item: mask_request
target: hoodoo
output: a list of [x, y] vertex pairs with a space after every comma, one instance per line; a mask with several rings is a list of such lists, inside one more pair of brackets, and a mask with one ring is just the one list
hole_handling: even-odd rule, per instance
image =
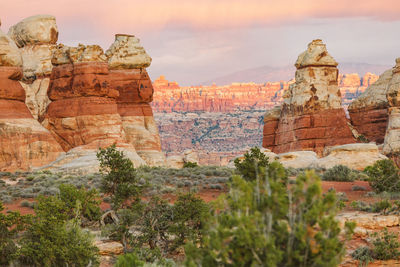
[[132, 35], [127, 35], [117, 34], [114, 42], [106, 52], [108, 58], [110, 86], [118, 91], [119, 95], [116, 99], [118, 108], [118, 113], [121, 117], [123, 128], [127, 142], [133, 145], [138, 153], [148, 164], [155, 165], [162, 165], [165, 161], [165, 157], [161, 150], [161, 142], [159, 136], [158, 128], [155, 122], [150, 102], [152, 102], [154, 90], [149, 76], [145, 68], [150, 66], [151, 58], [140, 44], [139, 39]]
[[[343, 109], [341, 105], [341, 96], [338, 84], [338, 64], [328, 52], [324, 43], [319, 39], [311, 42], [306, 51], [300, 54], [295, 64], [296, 69], [295, 79], [295, 83], [291, 85], [284, 95], [284, 101], [281, 107], [279, 117], [276, 112], [267, 112], [266, 121], [264, 128], [264, 133], [263, 146], [270, 149], [276, 153], [281, 153], [299, 150], [311, 150], [321, 155], [325, 147], [356, 142], [349, 126]], [[280, 121], [276, 124], [277, 119]]]
[[20, 52], [13, 40], [6, 35], [0, 30], [0, 170], [4, 171], [27, 170], [44, 165], [56, 159], [63, 151], [60, 146], [49, 132], [36, 120], [32, 116], [29, 110], [25, 104], [25, 92], [19, 81], [23, 78], [22, 59]]

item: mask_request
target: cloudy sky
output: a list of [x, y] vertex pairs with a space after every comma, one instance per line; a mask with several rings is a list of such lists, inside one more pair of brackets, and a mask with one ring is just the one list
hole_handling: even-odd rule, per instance
[[29, 16], [39, 14], [50, 14], [56, 16], [59, 30], [59, 42], [69, 45], [86, 44], [99, 44], [106, 50], [113, 41], [115, 33], [123, 33], [134, 34], [140, 38], [143, 45], [154, 61], [148, 71], [153, 79], [164, 73], [169, 80], [175, 80], [184, 85], [195, 84], [241, 70], [263, 66], [285, 66], [294, 63], [299, 53], [303, 51], [312, 39], [322, 38], [326, 44], [331, 55], [340, 62], [357, 62], [375, 64], [393, 65], [395, 57], [400, 57], [400, 0], [139, 0], [0, 0], [0, 10], [1, 28], [5, 33], [10, 26]]

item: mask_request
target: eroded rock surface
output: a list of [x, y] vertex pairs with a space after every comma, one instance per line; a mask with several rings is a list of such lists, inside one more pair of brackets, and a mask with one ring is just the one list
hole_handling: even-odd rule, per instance
[[388, 107], [389, 105], [386, 96], [387, 89], [393, 75], [391, 69], [384, 72], [375, 83], [371, 84], [362, 94], [349, 105], [348, 109], [352, 125], [357, 129], [358, 133], [364, 135], [369, 141], [373, 141], [379, 144], [383, 143], [388, 121]]
[[[271, 120], [268, 120], [264, 127], [265, 137], [264, 146], [271, 149], [276, 153], [282, 153], [291, 151], [306, 150], [311, 150], [322, 156], [324, 147], [356, 142], [354, 138], [345, 115], [345, 113], [341, 105], [341, 96], [338, 84], [338, 71], [337, 67], [338, 63], [330, 56], [321, 40], [314, 40], [308, 45], [308, 49], [299, 56], [295, 64], [297, 70], [295, 76], [296, 80], [283, 95], [284, 101], [281, 110], [278, 126], [276, 126], [276, 117]], [[275, 128], [275, 137], [272, 133]]]

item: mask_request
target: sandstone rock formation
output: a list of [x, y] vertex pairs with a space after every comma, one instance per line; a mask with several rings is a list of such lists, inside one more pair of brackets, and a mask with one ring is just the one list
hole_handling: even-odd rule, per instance
[[45, 111], [50, 101], [47, 95], [47, 90], [49, 85], [51, 72], [53, 67], [51, 61], [58, 37], [58, 31], [55, 17], [48, 15], [40, 15], [31, 17], [25, 19], [10, 28], [8, 35], [15, 41], [19, 48], [19, 52], [22, 57], [23, 76], [21, 84], [25, 90], [26, 94], [26, 98], [25, 102], [35, 119], [42, 120]]
[[23, 77], [22, 72], [22, 59], [18, 49], [14, 42], [0, 30], [0, 171], [30, 170], [50, 162], [56, 159], [63, 152], [60, 146], [48, 131], [40, 125], [40, 123], [33, 118], [25, 103], [25, 92], [18, 81]]
[[[53, 102], [49, 104], [43, 123], [54, 135], [65, 151], [83, 145], [89, 145], [95, 143], [99, 145], [103, 143], [109, 144], [122, 142], [123, 138], [123, 133], [121, 119], [118, 113], [117, 108], [116, 99], [119, 95], [118, 91], [110, 87], [108, 80], [108, 66], [106, 62], [98, 61], [97, 53], [93, 53], [93, 57], [89, 56], [92, 51], [100, 51], [100, 47], [93, 48], [92, 46], [84, 47], [81, 46], [77, 48], [66, 49], [68, 57], [71, 63], [59, 65], [54, 67], [51, 75], [51, 80], [48, 95]], [[60, 54], [55, 53], [55, 58]], [[61, 51], [65, 47], [60, 47]]]
[[117, 98], [118, 112], [121, 118], [126, 140], [135, 147], [137, 152], [148, 164], [155, 165], [163, 165], [165, 162], [165, 157], [161, 150], [161, 142], [159, 137], [158, 128], [155, 122], [150, 104], [153, 99], [153, 94], [154, 90], [149, 76], [145, 68], [150, 65], [151, 59], [140, 44], [138, 39], [134, 36], [117, 34], [114, 42], [106, 53], [110, 70], [109, 75], [109, 80], [111, 87], [116, 89], [120, 93]]
[[369, 141], [373, 141], [379, 144], [383, 143], [387, 125], [388, 115], [388, 102], [386, 96], [387, 87], [392, 77], [392, 70], [388, 70], [383, 73], [376, 82], [372, 84], [356, 99], [349, 105], [348, 109], [352, 124], [360, 134], [364, 135]]
[[330, 56], [321, 40], [314, 40], [308, 45], [308, 49], [299, 56], [295, 64], [297, 69], [296, 74], [296, 82], [290, 86], [284, 97], [284, 102], [282, 106], [278, 125], [275, 132], [274, 144], [272, 144], [266, 139], [271, 139], [270, 131], [275, 127], [276, 121], [272, 120], [270, 125], [268, 122], [264, 127], [266, 133], [265, 140], [265, 144], [269, 144], [266, 148], [271, 148], [273, 152], [278, 153], [301, 150], [311, 150], [320, 155], [322, 154], [324, 147], [355, 142], [355, 140], [350, 129], [343, 109], [341, 105], [341, 95], [338, 86], [338, 71], [337, 67], [338, 63]]
[[400, 58], [396, 58], [396, 64], [392, 71], [393, 76], [388, 86], [387, 91], [387, 98], [389, 106], [388, 110], [389, 116], [388, 124], [385, 137], [383, 151], [386, 155], [399, 157], [400, 149]]
[[318, 160], [318, 157], [316, 153], [312, 151], [293, 151], [295, 152], [290, 152], [279, 154], [277, 160], [286, 168], [311, 168], [315, 167]]
[[334, 167], [336, 165], [344, 165], [350, 168], [358, 170], [364, 170], [368, 166], [373, 165], [376, 161], [380, 160], [387, 159], [387, 157], [380, 153], [378, 148], [375, 143], [364, 144], [358, 143], [356, 144], [350, 144], [342, 145], [331, 147], [326, 149], [325, 153], [325, 157], [319, 159], [316, 165], [319, 167], [327, 169]]

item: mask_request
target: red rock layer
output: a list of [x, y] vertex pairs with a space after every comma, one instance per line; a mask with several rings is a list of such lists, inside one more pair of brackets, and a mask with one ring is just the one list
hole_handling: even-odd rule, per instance
[[66, 64], [54, 67], [52, 71], [48, 95], [52, 102], [48, 107], [43, 124], [52, 132], [65, 151], [67, 151], [75, 147], [92, 143], [101, 140], [107, 140], [111, 142], [118, 142], [123, 139], [122, 124], [121, 118], [118, 113], [118, 109], [116, 99], [119, 95], [118, 91], [113, 88], [110, 83], [108, 67], [107, 63], [99, 62], [87, 62], [83, 63]]
[[295, 116], [281, 116], [278, 127], [277, 127], [274, 145], [270, 147], [266, 146], [276, 153], [282, 153], [291, 151], [306, 150], [311, 150], [316, 152], [317, 154], [322, 155], [324, 147], [343, 144], [354, 143], [351, 131], [347, 124], [347, 120], [343, 109], [328, 109], [326, 110], [321, 110], [315, 113]]
[[279, 118], [270, 118], [264, 120], [263, 136], [262, 145], [263, 147], [267, 147], [271, 149], [276, 146], [275, 142], [276, 132], [278, 128], [279, 122]]
[[161, 144], [157, 127], [154, 120], [152, 109], [149, 103], [153, 100], [153, 94], [154, 90], [149, 75], [145, 69], [123, 69], [121, 70], [110, 70], [109, 79], [112, 87], [119, 91], [119, 96], [117, 99], [118, 111], [122, 120], [122, 125], [129, 143], [133, 144], [140, 155], [147, 161], [149, 160], [146, 156], [140, 153], [146, 153], [146, 151], [156, 151], [161, 152]]
[[0, 171], [30, 170], [34, 167], [42, 166], [49, 163], [57, 158], [63, 150], [47, 130], [42, 127], [32, 116], [29, 110], [25, 104], [25, 92], [21, 85], [17, 80], [21, 78], [21, 68], [17, 67], [0, 67], [0, 133]]
[[371, 109], [353, 110], [349, 110], [349, 114], [351, 119], [352, 124], [358, 132], [360, 134], [364, 135], [369, 141], [373, 141], [378, 144], [382, 144], [384, 142], [384, 138], [386, 131], [388, 120], [388, 108], [383, 108], [381, 109]]

